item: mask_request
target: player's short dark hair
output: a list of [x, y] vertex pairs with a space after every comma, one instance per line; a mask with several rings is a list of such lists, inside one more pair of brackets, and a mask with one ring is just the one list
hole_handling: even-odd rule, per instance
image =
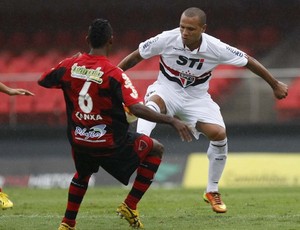
[[193, 17], [197, 16], [199, 18], [200, 22], [201, 26], [202, 25], [206, 24], [206, 13], [202, 10], [196, 7], [191, 7], [187, 9], [182, 13], [186, 16], [189, 17]]
[[112, 27], [111, 26], [108, 20], [104, 19], [94, 19], [89, 27], [88, 33], [88, 37], [90, 44], [93, 48], [100, 48], [104, 46], [109, 40], [111, 37], [113, 33]]

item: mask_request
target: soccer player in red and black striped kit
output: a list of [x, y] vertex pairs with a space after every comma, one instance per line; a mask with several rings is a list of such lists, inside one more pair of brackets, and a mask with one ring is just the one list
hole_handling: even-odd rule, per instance
[[48, 88], [62, 88], [66, 104], [68, 124], [68, 137], [71, 145], [76, 171], [69, 188], [68, 202], [65, 214], [58, 230], [70, 230], [75, 229], [76, 217], [81, 203], [88, 187], [88, 183], [92, 174], [97, 172], [100, 166], [122, 183], [127, 185], [132, 174], [137, 170], [137, 174], [131, 190], [125, 200], [117, 209], [117, 214], [126, 219], [133, 228], [143, 228], [137, 209], [137, 204], [150, 186], [161, 161], [163, 147], [161, 143], [143, 134], [128, 132], [129, 124], [126, 119], [124, 104], [131, 113], [138, 117], [152, 121], [172, 125], [178, 132], [182, 140], [191, 141], [190, 129], [186, 124], [175, 118], [157, 113], [142, 104], [137, 92], [127, 75], [119, 68], [111, 64], [107, 58], [113, 39], [111, 24], [105, 19], [96, 19], [90, 25], [86, 39], [90, 47], [90, 52], [77, 55], [62, 61], [54, 68], [44, 73], [38, 82], [41, 86]]

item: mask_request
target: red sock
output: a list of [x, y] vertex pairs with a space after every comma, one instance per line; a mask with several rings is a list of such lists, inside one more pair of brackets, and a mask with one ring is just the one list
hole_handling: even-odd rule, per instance
[[140, 165], [137, 170], [137, 175], [134, 182], [133, 186], [126, 199], [125, 198], [125, 203], [127, 204], [130, 209], [136, 210], [137, 206], [137, 204], [140, 200], [146, 191], [147, 191], [151, 184], [155, 174], [157, 171], [161, 162], [161, 158], [152, 156], [147, 156], [144, 160]]
[[65, 213], [65, 215], [62, 221], [63, 222], [68, 224], [69, 226], [74, 227], [76, 223], [76, 219], [78, 211], [79, 211], [80, 205], [87, 190], [90, 177], [91, 176], [88, 176], [79, 181], [78, 174], [76, 172], [72, 180], [69, 188], [68, 199], [67, 207]]

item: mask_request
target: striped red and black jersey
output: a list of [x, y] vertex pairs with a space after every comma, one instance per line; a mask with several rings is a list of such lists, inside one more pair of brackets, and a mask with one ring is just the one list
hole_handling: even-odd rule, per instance
[[38, 81], [39, 85], [48, 88], [61, 88], [64, 94], [68, 123], [68, 137], [70, 142], [73, 147], [88, 148], [109, 148], [111, 149], [116, 148], [124, 142], [129, 127], [124, 110], [123, 105], [128, 106], [142, 102], [138, 94], [131, 81], [123, 71], [117, 67], [111, 64], [109, 60], [104, 56], [93, 56], [85, 53], [76, 57], [68, 58], [62, 61], [54, 68], [44, 73]]

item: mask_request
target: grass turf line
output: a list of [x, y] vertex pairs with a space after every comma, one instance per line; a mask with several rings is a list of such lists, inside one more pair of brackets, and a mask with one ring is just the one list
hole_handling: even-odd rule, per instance
[[[201, 200], [203, 189], [187, 189], [179, 188], [173, 189], [151, 188], [139, 204], [139, 211], [141, 215], [141, 219], [146, 229], [165, 230], [179, 230], [183, 229], [196, 230], [217, 230], [221, 229], [230, 230], [240, 229], [247, 230], [274, 230], [278, 229], [289, 230], [293, 230], [300, 229], [300, 187], [291, 187], [287, 188], [257, 188], [223, 189], [221, 190], [224, 201], [228, 208], [227, 214], [215, 214], [208, 205]], [[14, 202], [14, 208], [9, 210], [0, 210], [0, 230], [30, 230], [34, 229], [43, 230], [57, 229], [65, 210], [67, 195], [67, 189], [51, 189], [47, 190], [41, 189], [17, 188], [4, 188], [4, 190]], [[77, 218], [77, 230], [84, 230], [95, 229], [110, 230], [129, 229], [127, 222], [118, 218], [115, 212], [117, 206], [121, 203], [129, 190], [119, 187], [98, 187], [96, 188], [89, 188], [83, 202]]]

